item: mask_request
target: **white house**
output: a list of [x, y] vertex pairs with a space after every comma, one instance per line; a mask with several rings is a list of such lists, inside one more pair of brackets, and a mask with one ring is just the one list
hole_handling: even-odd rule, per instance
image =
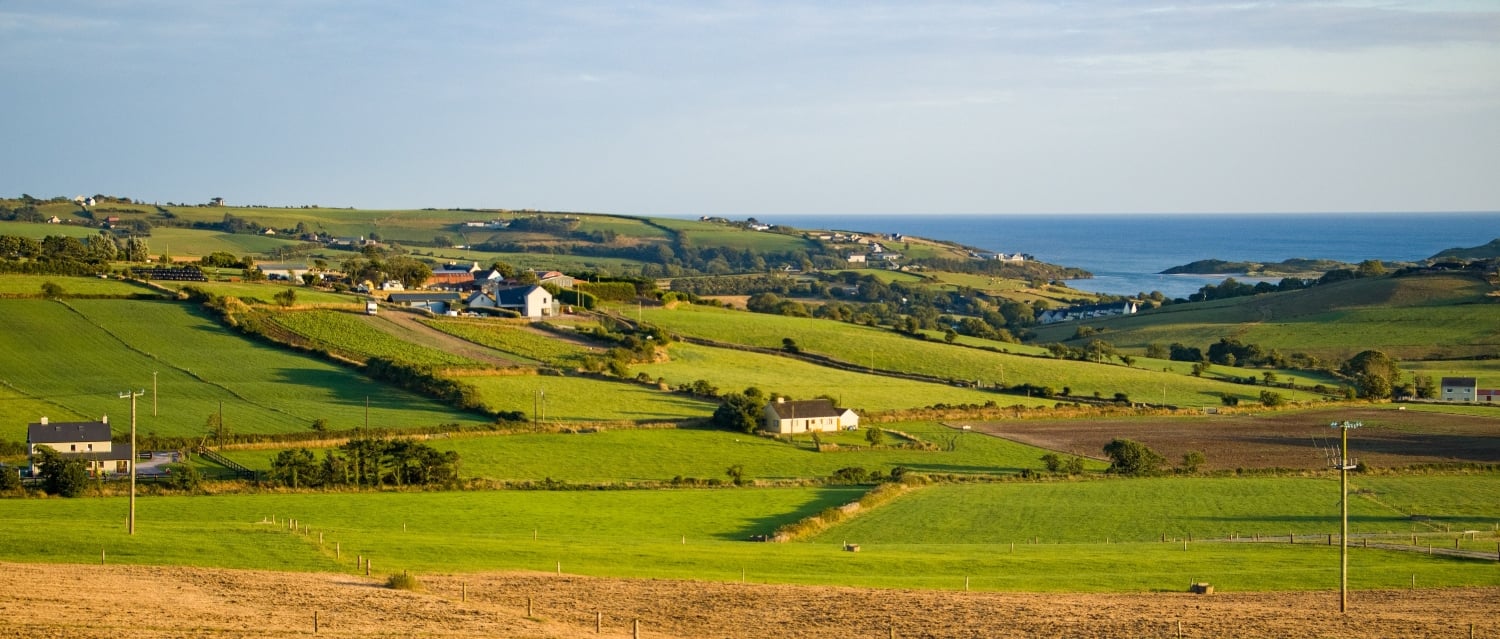
[[64, 459], [82, 459], [90, 476], [107, 475], [113, 473], [129, 473], [133, 462], [132, 448], [128, 443], [116, 444], [111, 442], [111, 432], [106, 416], [97, 422], [76, 422], [50, 423], [47, 417], [42, 417], [39, 422], [28, 424], [27, 447], [33, 477], [39, 472], [37, 448], [44, 446], [57, 451]]
[[492, 288], [487, 291], [493, 294], [496, 307], [503, 309], [513, 310], [528, 318], [536, 319], [557, 314], [557, 302], [547, 290], [537, 285], [527, 286], [497, 287]]
[[846, 258], [847, 262], [853, 264], [862, 264], [867, 262], [867, 256], [864, 254], [849, 254]]
[[1441, 401], [1460, 402], [1475, 402], [1478, 396], [1477, 378], [1471, 377], [1442, 377], [1440, 385], [1440, 397]]
[[1065, 321], [1095, 318], [1117, 315], [1125, 315], [1138, 313], [1139, 304], [1131, 299], [1126, 301], [1103, 304], [1082, 305], [1044, 311], [1037, 318], [1040, 324], [1050, 324]]
[[310, 270], [307, 264], [299, 263], [263, 263], [256, 266], [270, 280], [300, 281], [302, 275]]
[[832, 401], [825, 399], [794, 401], [788, 401], [778, 397], [776, 401], [768, 403], [764, 410], [764, 430], [775, 433], [790, 434], [818, 431], [827, 432], [857, 429], [859, 424], [859, 417], [855, 412], [849, 409], [835, 407]]

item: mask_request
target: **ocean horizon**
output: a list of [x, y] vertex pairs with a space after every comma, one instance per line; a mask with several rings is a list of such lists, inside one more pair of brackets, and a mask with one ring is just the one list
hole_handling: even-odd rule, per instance
[[[902, 234], [957, 243], [987, 251], [1028, 254], [1043, 262], [1089, 270], [1094, 278], [1069, 281], [1076, 289], [1124, 296], [1159, 291], [1170, 297], [1185, 297], [1205, 285], [1223, 282], [1225, 275], [1159, 275], [1163, 270], [1205, 259], [1270, 262], [1296, 258], [1327, 259], [1355, 263], [1371, 258], [1393, 263], [1420, 261], [1449, 248], [1478, 246], [1500, 237], [1500, 212], [1440, 212], [1382, 213], [1246, 213], [1076, 214], [756, 215], [759, 222], [804, 228]], [[1243, 282], [1256, 279], [1232, 275]]]

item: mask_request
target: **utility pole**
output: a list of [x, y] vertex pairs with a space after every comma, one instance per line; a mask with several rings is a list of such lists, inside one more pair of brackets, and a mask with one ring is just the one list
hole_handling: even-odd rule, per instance
[[136, 474], [136, 467], [139, 456], [136, 450], [136, 398], [145, 393], [144, 389], [137, 391], [127, 391], [119, 394], [119, 398], [129, 398], [131, 402], [130, 458], [129, 462], [130, 470], [130, 487], [128, 523], [128, 534], [134, 535], [135, 531]]
[[1362, 427], [1362, 423], [1358, 422], [1343, 421], [1330, 423], [1330, 427], [1341, 429], [1341, 443], [1338, 464], [1341, 480], [1341, 548], [1340, 552], [1341, 568], [1340, 601], [1340, 612], [1345, 614], [1347, 606], [1348, 574], [1348, 486], [1347, 477], [1348, 471], [1353, 469], [1358, 465], [1351, 463], [1348, 454], [1348, 431]]
[[157, 417], [157, 378], [158, 372], [153, 370], [153, 386], [152, 390], [153, 400], [153, 417]]

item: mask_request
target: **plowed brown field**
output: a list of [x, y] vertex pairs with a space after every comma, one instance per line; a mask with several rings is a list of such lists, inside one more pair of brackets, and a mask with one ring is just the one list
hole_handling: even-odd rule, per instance
[[1178, 417], [1142, 417], [1083, 420], [1020, 420], [966, 423], [973, 430], [1044, 448], [1096, 458], [1102, 457], [1102, 448], [1114, 438], [1136, 439], [1158, 451], [1172, 464], [1182, 459], [1184, 453], [1195, 450], [1206, 454], [1205, 470], [1232, 470], [1238, 468], [1268, 468], [1317, 469], [1328, 467], [1328, 461], [1317, 443], [1337, 445], [1338, 430], [1328, 427], [1331, 422], [1356, 421], [1364, 425], [1350, 434], [1350, 455], [1374, 467], [1399, 467], [1427, 463], [1500, 463], [1500, 409], [1494, 418], [1436, 413], [1385, 406], [1377, 408], [1342, 408], [1329, 410]]
[[[390, 591], [373, 579], [340, 574], [311, 574], [172, 567], [0, 564], [0, 637], [118, 638], [311, 636], [316, 612], [319, 637], [630, 637], [632, 621], [639, 620], [641, 638], [737, 637], [872, 638], [1135, 637], [1467, 637], [1472, 622], [1476, 637], [1494, 637], [1500, 630], [1496, 617], [1500, 588], [1364, 592], [1351, 594], [1351, 613], [1337, 614], [1337, 593], [1221, 593], [1203, 596], [1174, 593], [1104, 595], [894, 591], [825, 587], [614, 579], [523, 573], [422, 576], [424, 592]], [[602, 614], [603, 634], [595, 635], [596, 614]]]

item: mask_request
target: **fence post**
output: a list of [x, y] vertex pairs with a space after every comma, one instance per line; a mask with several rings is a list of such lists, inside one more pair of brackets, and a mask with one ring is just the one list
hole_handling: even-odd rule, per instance
[[633, 639], [639, 639], [640, 635], [640, 626], [639, 619], [634, 619], [633, 624], [632, 635]]
[[316, 634], [319, 632], [319, 612], [315, 610], [313, 618], [313, 633]]
[[602, 611], [596, 611], [596, 634], [600, 634], [602, 631]]
[[533, 617], [533, 601], [532, 597], [527, 597], [527, 617]]
[[466, 581], [461, 583], [461, 601], [466, 603], [467, 597], [467, 585]]
[[106, 550], [103, 548], [101, 548], [100, 561], [100, 566], [105, 565], [106, 561]]

